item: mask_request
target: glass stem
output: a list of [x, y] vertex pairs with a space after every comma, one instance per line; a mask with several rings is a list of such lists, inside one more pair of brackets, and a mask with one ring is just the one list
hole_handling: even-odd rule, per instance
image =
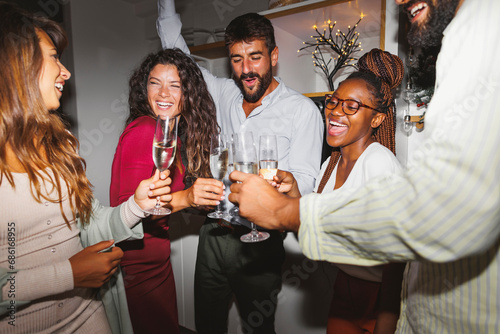
[[258, 230], [257, 232], [256, 226], [252, 221], [251, 224], [251, 231], [252, 235], [257, 236], [258, 234]]

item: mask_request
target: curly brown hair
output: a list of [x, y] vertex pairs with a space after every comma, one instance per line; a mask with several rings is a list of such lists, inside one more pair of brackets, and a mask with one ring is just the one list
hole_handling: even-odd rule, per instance
[[[389, 149], [395, 154], [395, 102], [393, 92], [402, 82], [404, 75], [404, 66], [402, 60], [397, 56], [385, 51], [378, 49], [374, 49], [366, 53], [359, 59], [357, 64], [358, 70], [348, 76], [346, 80], [353, 79], [361, 79], [366, 82], [373, 96], [373, 100], [375, 103], [375, 108], [387, 114], [385, 119], [373, 134], [374, 139]], [[318, 193], [322, 192], [341, 156], [339, 148], [333, 148], [329, 163], [318, 188]]]
[[[67, 44], [67, 38], [62, 28], [57, 24], [49, 19], [23, 11], [16, 6], [1, 2], [0, 7], [0, 78], [0, 184], [5, 179], [14, 187], [13, 171], [7, 159], [9, 152], [14, 155], [29, 177], [31, 192], [34, 198], [39, 202], [43, 200], [59, 203], [64, 220], [69, 223], [62, 206], [64, 198], [63, 186], [67, 188], [70, 205], [74, 220], [79, 214], [82, 224], [87, 224], [91, 218], [93, 196], [90, 183], [85, 174], [85, 161], [77, 153], [77, 140], [68, 130], [58, 115], [48, 110], [44, 103], [38, 83], [43, 62], [43, 58], [37, 33], [44, 31], [51, 39], [60, 55]], [[51, 193], [51, 187], [54, 187], [56, 196]]]
[[139, 117], [144, 116], [156, 117], [148, 101], [147, 84], [150, 73], [157, 64], [176, 66], [181, 81], [183, 101], [180, 106], [181, 110], [181, 118], [179, 124], [179, 134], [185, 134], [186, 142], [183, 146], [185, 147], [188, 161], [187, 170], [187, 176], [195, 178], [200, 177], [211, 177], [209, 160], [210, 154], [210, 137], [219, 131], [216, 119], [216, 111], [215, 104], [209, 92], [201, 71], [198, 66], [190, 57], [180, 50], [176, 49], [165, 49], [148, 55], [133, 73], [129, 81], [129, 103], [130, 111], [126, 122], [126, 126]]

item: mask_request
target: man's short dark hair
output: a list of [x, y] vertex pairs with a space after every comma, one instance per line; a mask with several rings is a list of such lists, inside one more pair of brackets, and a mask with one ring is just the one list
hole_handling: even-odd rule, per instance
[[275, 49], [276, 45], [274, 33], [274, 29], [269, 19], [256, 13], [249, 13], [237, 17], [230, 22], [225, 31], [225, 44], [227, 51], [234, 43], [243, 42], [251, 42], [256, 39], [260, 39], [265, 41], [269, 54]]

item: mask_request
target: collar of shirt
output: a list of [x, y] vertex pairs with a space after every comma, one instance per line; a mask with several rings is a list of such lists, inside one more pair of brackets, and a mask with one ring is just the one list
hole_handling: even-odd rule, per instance
[[[263, 98], [261, 105], [255, 108], [250, 114], [248, 118], [254, 117], [258, 115], [265, 110], [268, 106], [273, 104], [280, 100], [282, 94], [286, 92], [286, 87], [282, 81], [278, 76], [273, 78], [278, 82], [278, 86], [270, 93]], [[247, 118], [243, 109], [243, 95], [244, 94], [240, 93], [239, 100], [240, 101], [238, 114], [242, 122]]]

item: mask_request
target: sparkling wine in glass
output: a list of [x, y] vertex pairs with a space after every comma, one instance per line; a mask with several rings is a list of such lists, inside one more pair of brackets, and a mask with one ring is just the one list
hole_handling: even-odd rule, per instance
[[[175, 158], [177, 142], [177, 131], [178, 121], [177, 117], [161, 116], [160, 114], [157, 118], [155, 133], [153, 141], [153, 160], [156, 167], [160, 172], [162, 172], [170, 167]], [[171, 213], [170, 209], [161, 206], [160, 199], [161, 198], [157, 197], [157, 202], [154, 207], [145, 211], [153, 215], [167, 215]]]
[[259, 166], [260, 168], [259, 173], [267, 180], [273, 180], [273, 177], [276, 175], [278, 166], [278, 160], [277, 139], [276, 135], [261, 135], [259, 142]]
[[[218, 180], [222, 181], [226, 173], [228, 168], [229, 156], [229, 149], [227, 140], [225, 135], [219, 134], [215, 134], [211, 139], [210, 164], [210, 169], [213, 177]], [[229, 214], [222, 211], [220, 203], [218, 204], [215, 211], [208, 214], [207, 216], [211, 218], [218, 219], [229, 219]]]
[[[259, 170], [258, 165], [258, 161], [252, 133], [250, 131], [245, 133], [239, 133], [234, 135], [233, 140], [233, 150], [234, 168], [239, 171], [252, 174], [258, 174]], [[263, 241], [269, 238], [269, 233], [260, 231], [257, 230], [255, 224], [251, 221], [251, 232], [241, 236], [240, 239], [242, 242], [251, 243]]]
[[234, 166], [233, 151], [234, 151], [233, 144], [233, 134], [225, 134], [224, 137], [227, 144], [229, 154], [228, 155], [228, 169], [227, 173], [228, 175], [234, 170]]

